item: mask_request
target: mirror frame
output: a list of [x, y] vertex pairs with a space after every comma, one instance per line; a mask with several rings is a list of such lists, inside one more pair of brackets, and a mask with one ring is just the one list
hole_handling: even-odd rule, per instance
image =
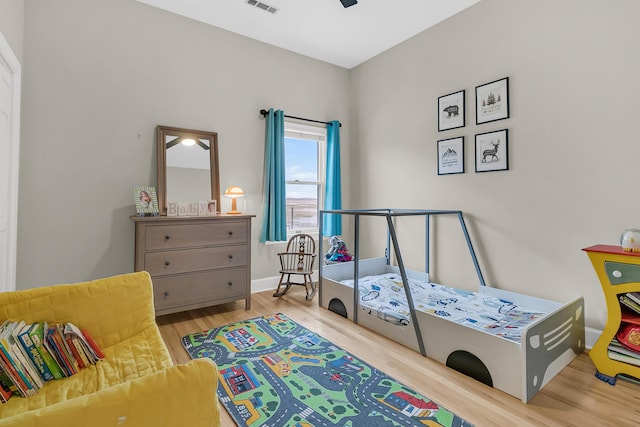
[[159, 125], [156, 127], [157, 147], [157, 182], [158, 186], [157, 193], [160, 214], [165, 216], [167, 211], [166, 184], [166, 143], [165, 145], [166, 136], [177, 136], [180, 138], [205, 139], [210, 141], [210, 171], [211, 199], [216, 200], [219, 211], [221, 205], [218, 154], [217, 132], [215, 132], [186, 129]]

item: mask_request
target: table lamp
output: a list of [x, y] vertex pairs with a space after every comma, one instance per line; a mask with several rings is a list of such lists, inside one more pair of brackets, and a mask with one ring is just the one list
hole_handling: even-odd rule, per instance
[[236, 199], [244, 196], [244, 192], [240, 187], [236, 186], [230, 186], [224, 191], [224, 196], [231, 198], [232, 204], [231, 211], [227, 212], [227, 214], [240, 214], [243, 213], [237, 210], [237, 204]]

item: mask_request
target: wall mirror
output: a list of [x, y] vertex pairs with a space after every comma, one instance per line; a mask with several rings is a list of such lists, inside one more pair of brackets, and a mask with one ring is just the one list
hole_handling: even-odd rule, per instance
[[188, 202], [206, 200], [216, 200], [219, 208], [220, 202], [217, 133], [213, 132], [178, 128], [158, 125], [156, 131], [157, 138], [158, 192], [159, 209], [162, 215], [167, 213], [167, 201], [176, 202]]

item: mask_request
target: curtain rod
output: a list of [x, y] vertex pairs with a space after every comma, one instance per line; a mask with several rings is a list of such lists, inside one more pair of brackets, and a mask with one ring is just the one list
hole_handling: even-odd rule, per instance
[[[303, 118], [294, 116], [286, 115], [285, 113], [284, 117], [289, 118], [305, 121], [317, 123], [325, 124], [329, 124], [332, 122], [328, 122], [311, 119]], [[264, 118], [268, 113], [268, 111], [264, 109], [260, 109], [260, 113]], [[339, 126], [341, 127], [342, 125], [339, 121]]]

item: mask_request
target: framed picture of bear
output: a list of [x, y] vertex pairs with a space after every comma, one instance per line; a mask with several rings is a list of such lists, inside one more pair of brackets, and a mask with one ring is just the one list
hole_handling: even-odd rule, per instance
[[465, 125], [465, 90], [461, 90], [438, 98], [438, 131], [442, 131], [464, 127]]

